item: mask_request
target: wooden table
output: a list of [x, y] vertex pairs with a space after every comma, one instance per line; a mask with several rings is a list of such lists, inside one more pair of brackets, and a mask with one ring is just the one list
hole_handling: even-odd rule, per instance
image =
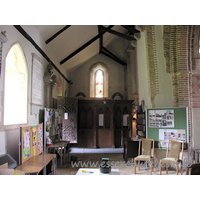
[[43, 174], [46, 174], [46, 167], [52, 159], [53, 171], [54, 176], [56, 174], [57, 162], [56, 158], [56, 154], [52, 154], [44, 153], [43, 154], [36, 156], [34, 156], [30, 159], [21, 165], [16, 168], [16, 170], [19, 170], [25, 172], [25, 174], [35, 174], [33, 173], [39, 174], [40, 171], [43, 170]]
[[48, 154], [48, 150], [51, 148], [55, 149], [54, 150], [54, 154], [56, 149], [58, 150], [60, 147], [61, 151], [61, 158], [60, 163], [62, 168], [62, 150], [64, 147], [64, 162], [65, 164], [66, 150], [67, 145], [68, 147], [68, 158], [69, 156], [69, 143], [70, 145], [69, 141], [61, 141], [57, 142], [53, 144], [52, 145], [47, 147], [47, 152]]
[[134, 141], [130, 139], [125, 139], [124, 142], [124, 150], [123, 157], [126, 163], [128, 159], [128, 158], [132, 158], [132, 159], [137, 156], [138, 156], [139, 142], [140, 141]]

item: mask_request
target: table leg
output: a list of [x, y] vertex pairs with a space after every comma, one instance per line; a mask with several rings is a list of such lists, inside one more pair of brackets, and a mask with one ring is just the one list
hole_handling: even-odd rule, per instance
[[70, 143], [67, 144], [68, 150], [68, 159], [69, 157], [70, 147]]
[[52, 160], [53, 174], [54, 175], [56, 175], [57, 164], [57, 160], [56, 155]]
[[66, 151], [66, 145], [64, 145], [64, 165], [65, 163]]
[[55, 166], [54, 171], [55, 169], [54, 175], [58, 174], [57, 173], [56, 169], [57, 171], [57, 158], [55, 156]]
[[62, 167], [62, 146], [61, 148], [61, 169]]
[[46, 175], [46, 165], [43, 169], [43, 175]]

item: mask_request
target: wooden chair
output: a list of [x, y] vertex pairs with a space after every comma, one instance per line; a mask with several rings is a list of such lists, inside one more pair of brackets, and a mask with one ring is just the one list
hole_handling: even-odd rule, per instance
[[[169, 140], [168, 143], [167, 153], [166, 158], [161, 159], [160, 162], [159, 173], [161, 176], [161, 171], [162, 163], [165, 163], [166, 165], [166, 174], [168, 174], [168, 167], [169, 163], [170, 165], [174, 165], [175, 163], [176, 167], [176, 173], [178, 176], [178, 171], [179, 163], [181, 163], [181, 176], [182, 174], [182, 165], [183, 155], [184, 145], [184, 141], [176, 140]], [[169, 145], [171, 141], [170, 156], [169, 153]], [[182, 153], [181, 155], [181, 159], [179, 159], [180, 155], [180, 149]], [[182, 145], [182, 151], [181, 148], [181, 143]]]
[[[150, 163], [150, 175], [152, 175], [153, 168], [154, 152], [154, 143], [155, 143], [154, 139], [140, 139], [139, 142], [139, 151], [138, 156], [134, 158], [134, 174], [136, 174], [136, 161], [138, 161], [138, 170], [140, 170], [140, 161], [149, 161]], [[152, 151], [152, 156], [151, 153], [151, 149]], [[141, 147], [142, 145], [142, 149]]]
[[187, 167], [186, 174], [187, 175], [200, 175], [200, 163], [195, 163], [197, 164], [193, 164]]

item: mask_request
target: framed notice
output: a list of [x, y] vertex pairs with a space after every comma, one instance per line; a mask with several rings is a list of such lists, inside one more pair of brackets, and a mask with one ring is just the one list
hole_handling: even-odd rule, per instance
[[103, 126], [104, 116], [103, 114], [99, 114], [99, 126]]
[[123, 114], [123, 126], [128, 126], [128, 122], [129, 114]]
[[32, 85], [31, 102], [32, 104], [41, 106], [42, 104], [42, 89], [43, 73], [43, 63], [41, 59], [37, 55], [33, 53], [32, 56]]

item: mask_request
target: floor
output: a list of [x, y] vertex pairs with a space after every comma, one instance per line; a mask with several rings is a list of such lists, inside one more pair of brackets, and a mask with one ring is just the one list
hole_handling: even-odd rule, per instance
[[[123, 149], [78, 149], [80, 148], [72, 149], [72, 147], [70, 151], [69, 158], [67, 154], [66, 156], [66, 160], [62, 167], [60, 165], [60, 159], [58, 155], [57, 166], [57, 175], [76, 175], [77, 172], [79, 168], [99, 168], [101, 164], [101, 159], [104, 158], [109, 158], [110, 163], [112, 168], [115, 169], [119, 169], [120, 175], [149, 175], [150, 171], [149, 165], [148, 167], [145, 162], [143, 165], [141, 162], [140, 172], [136, 166], [136, 174], [134, 174], [134, 170], [133, 159], [128, 159], [128, 161], [126, 164], [123, 158]], [[152, 175], [159, 175], [159, 171], [158, 166], [155, 166]], [[175, 169], [169, 169], [168, 175], [176, 175], [176, 173]], [[163, 167], [162, 171], [162, 175], [167, 175], [165, 170]], [[185, 170], [184, 169], [183, 174], [184, 175], [185, 174]]]

